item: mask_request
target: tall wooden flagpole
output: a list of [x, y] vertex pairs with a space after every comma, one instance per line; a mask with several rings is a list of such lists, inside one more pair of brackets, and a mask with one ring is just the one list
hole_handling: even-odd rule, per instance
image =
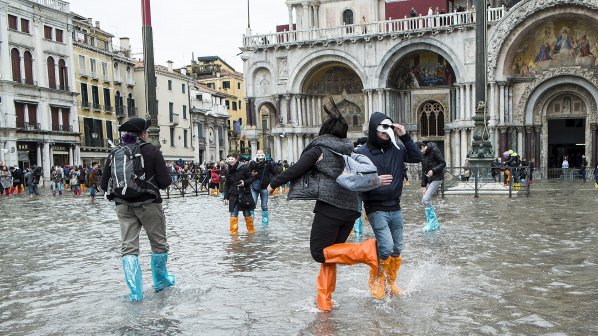
[[147, 112], [147, 116], [153, 122], [149, 130], [149, 141], [156, 146], [160, 147], [159, 135], [160, 131], [158, 123], [158, 107], [156, 101], [156, 82], [154, 62], [153, 37], [151, 22], [151, 17], [150, 0], [141, 0], [142, 10], [142, 25], [143, 43], [144, 65], [145, 89], [145, 96]]

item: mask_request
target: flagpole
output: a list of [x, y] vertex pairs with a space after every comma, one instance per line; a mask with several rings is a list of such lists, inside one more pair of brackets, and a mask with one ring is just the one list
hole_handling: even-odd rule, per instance
[[142, 12], [142, 27], [143, 43], [144, 65], [145, 89], [145, 98], [147, 114], [152, 122], [148, 131], [149, 133], [149, 141], [159, 148], [160, 146], [159, 136], [160, 130], [158, 123], [158, 107], [156, 101], [156, 82], [154, 62], [153, 35], [151, 21], [151, 15], [150, 0], [141, 0]]

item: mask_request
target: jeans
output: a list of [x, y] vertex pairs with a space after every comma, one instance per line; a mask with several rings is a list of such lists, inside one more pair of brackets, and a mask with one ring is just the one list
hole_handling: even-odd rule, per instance
[[424, 206], [424, 207], [429, 208], [427, 207], [432, 207], [431, 197], [435, 194], [442, 184], [443, 181], [439, 180], [440, 181], [433, 181], [429, 183], [426, 189], [426, 191], [422, 198], [422, 202]]
[[378, 243], [378, 251], [379, 259], [385, 260], [390, 256], [396, 257], [400, 255], [403, 245], [403, 218], [400, 210], [395, 211], [378, 211], [368, 214], [369, 221]]
[[[232, 211], [230, 213], [230, 217], [238, 217], [239, 211], [239, 207], [238, 202], [236, 203]], [[242, 210], [244, 217], [248, 217], [252, 215], [251, 214], [250, 210]]]
[[96, 195], [96, 188], [95, 186], [91, 186], [90, 189], [90, 197], [95, 197]]
[[258, 194], [261, 200], [261, 207], [262, 211], [268, 211], [268, 194], [267, 189], [261, 189], [259, 192], [252, 189], [251, 188], [251, 192], [254, 200], [257, 206], [257, 202]]

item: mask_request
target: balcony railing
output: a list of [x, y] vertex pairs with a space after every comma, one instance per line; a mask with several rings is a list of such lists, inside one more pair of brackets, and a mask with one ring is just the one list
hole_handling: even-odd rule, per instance
[[126, 115], [126, 106], [118, 105], [116, 107], [115, 105], [115, 110], [117, 117], [125, 117]]
[[35, 2], [39, 4], [44, 6], [49, 7], [58, 11], [66, 13], [70, 13], [69, 4], [70, 3], [58, 0], [32, 0]]
[[110, 82], [110, 80], [109, 76], [105, 75], [103, 77], [103, 81], [106, 82]]
[[58, 88], [59, 90], [66, 91], [70, 91], [70, 87], [67, 85], [59, 85]]
[[104, 112], [109, 113], [113, 112], [112, 111], [112, 106], [108, 105], [105, 105], [104, 108]]
[[97, 72], [93, 71], [91, 73], [91, 78], [94, 79], [98, 79], [98, 75]]
[[128, 116], [130, 117], [134, 117], [138, 115], [138, 108], [136, 107], [127, 107], [128, 112]]
[[71, 125], [58, 125], [53, 124], [51, 125], [51, 129], [52, 131], [67, 132], [73, 132], [73, 126]]
[[81, 107], [84, 109], [89, 109], [90, 107], [90, 103], [87, 101], [82, 101], [81, 103]]
[[121, 80], [120, 76], [115, 76], [113, 80], [115, 84], [121, 84], [122, 82], [122, 78]]
[[17, 128], [28, 131], [37, 131], [41, 130], [41, 124], [36, 122], [22, 122], [24, 123], [19, 123], [17, 124]]
[[[357, 24], [328, 28], [322, 28], [294, 31], [288, 31], [261, 35], [245, 36], [243, 40], [243, 46], [249, 49], [266, 48], [284, 45], [318, 43], [323, 43], [345, 39], [354, 40], [361, 38], [368, 39], [374, 37], [382, 38], [386, 36], [392, 36], [418, 34], [423, 34], [430, 32], [446, 31], [450, 32], [457, 29], [475, 25], [475, 11], [466, 11], [450, 13], [399, 19], [394, 19], [365, 24]], [[498, 22], [504, 16], [505, 7], [489, 8], [487, 12], [487, 19], [488, 23]]]
[[127, 86], [131, 87], [134, 86], [135, 86], [135, 81], [131, 79], [127, 80]]
[[177, 114], [171, 114], [170, 117], [170, 124], [173, 125], [178, 125], [179, 123], [179, 115]]
[[92, 105], [92, 109], [96, 111], [100, 111], [101, 109], [101, 105], [99, 103], [95, 103], [95, 101]]

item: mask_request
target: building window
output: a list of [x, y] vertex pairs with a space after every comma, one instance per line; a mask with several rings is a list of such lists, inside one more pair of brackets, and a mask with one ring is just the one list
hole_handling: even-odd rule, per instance
[[241, 84], [239, 81], [238, 86], [238, 90], [242, 89], [241, 88]]
[[168, 90], [171, 91], [172, 91], [172, 80], [168, 80]]
[[108, 63], [106, 62], [102, 62], [102, 72], [103, 78], [104, 80], [108, 80]]
[[92, 77], [97, 77], [97, 73], [96, 60], [92, 58], [90, 58], [90, 62], [91, 74]]
[[111, 100], [110, 89], [108, 88], [103, 88], [104, 99], [105, 111], [107, 112], [111, 112]]
[[86, 56], [80, 55], [79, 56], [79, 70], [80, 74], [84, 75], [86, 74], [85, 57]]
[[21, 19], [21, 32], [25, 33], [29, 33], [30, 32], [29, 27], [29, 20], [22, 18]]
[[182, 87], [182, 92], [183, 94], [186, 93], [186, 86], [183, 82]]
[[228, 100], [226, 100], [225, 103], [226, 108], [229, 109], [230, 107], [230, 101]]
[[187, 106], [185, 105], [183, 105], [183, 119], [187, 119]]
[[25, 83], [29, 85], [33, 85], [33, 74], [32, 55], [29, 50], [24, 52], [24, 57]]
[[201, 94], [197, 94], [196, 96], [196, 100], [201, 101], [203, 101], [203, 96]]
[[169, 118], [170, 122], [174, 122], [174, 104], [171, 102], [169, 102]]
[[234, 101], [232, 103], [232, 110], [236, 111], [237, 109], [237, 103], [238, 102]]
[[59, 74], [59, 85], [60, 85], [59, 89], [62, 90], [68, 91], [69, 90], [68, 85], [68, 75], [66, 63], [63, 59], [60, 59], [58, 64]]
[[171, 127], [170, 130], [170, 145], [171, 147], [175, 147], [175, 128]]
[[184, 147], [187, 148], [188, 148], [188, 130], [184, 130], [184, 138], [183, 136], [184, 143]]
[[230, 81], [223, 81], [223, 89], [230, 89]]
[[57, 42], [61, 42], [62, 44], [63, 40], [63, 30], [59, 29], [55, 29], [56, 40]]
[[198, 123], [198, 130], [197, 135], [199, 138], [204, 137], [203, 132], [204, 124], [202, 123]]
[[9, 29], [14, 30], [18, 30], [18, 26], [17, 28], [18, 22], [17, 24], [18, 20], [17, 17], [12, 15], [8, 15], [8, 25]]
[[44, 26], [44, 38], [50, 40], [52, 40], [52, 27], [48, 26]]
[[424, 137], [431, 136], [444, 136], [445, 133], [444, 128], [444, 110], [441, 104], [433, 102], [428, 102], [421, 107], [420, 112], [420, 135]]
[[353, 16], [353, 11], [349, 9], [348, 9], [343, 12], [343, 24], [348, 25], [350, 25], [354, 23]]
[[51, 56], [47, 58], [47, 63], [48, 83], [48, 87], [54, 89], [56, 89], [56, 81], [55, 66], [55, 62], [54, 60]]
[[215, 89], [215, 84], [213, 83], [206, 83], [207, 87], [213, 89]]
[[89, 102], [88, 95], [87, 84], [85, 83], [81, 83], [81, 93], [80, 91], [81, 96], [82, 106], [85, 108], [89, 108]]
[[12, 74], [13, 80], [13, 81], [20, 82], [21, 82], [20, 63], [20, 53], [18, 49], [14, 47], [11, 51]]
[[127, 97], [127, 104], [128, 116], [133, 117], [137, 115], [136, 111], [135, 102], [135, 101], [131, 93], [129, 93]]
[[98, 86], [92, 85], [92, 108], [95, 110], [99, 110], [100, 108], [99, 93]]
[[114, 140], [113, 136], [112, 121], [107, 120], [106, 123], [106, 135], [107, 139], [108, 139], [112, 141]]
[[242, 110], [242, 103], [240, 99], [238, 102], [238, 109], [241, 110]]

